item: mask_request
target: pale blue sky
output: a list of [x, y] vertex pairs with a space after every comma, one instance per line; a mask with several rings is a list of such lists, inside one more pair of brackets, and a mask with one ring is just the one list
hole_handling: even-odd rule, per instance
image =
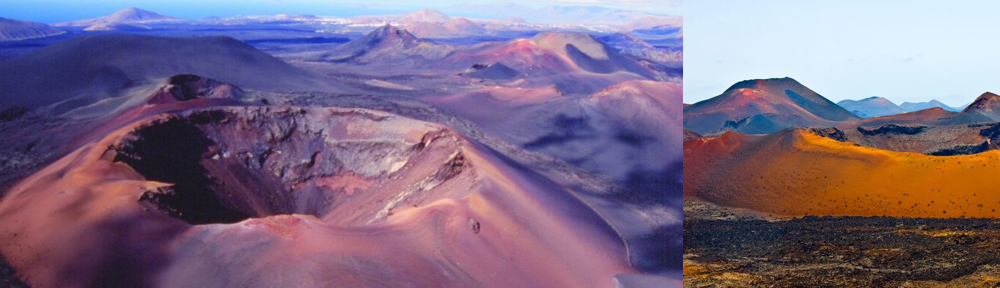
[[802, 1], [780, 0], [754, 1], [693, 0], [685, 3], [684, 103], [694, 103], [717, 95], [739, 80], [790, 76], [833, 101], [880, 96], [888, 98], [898, 104], [905, 101], [918, 102], [936, 99], [953, 106], [969, 103], [984, 91], [1000, 92], [1000, 1]]
[[490, 4], [511, 3], [535, 7], [556, 5], [561, 6], [599, 6], [618, 9], [642, 11], [656, 14], [673, 15], [681, 15], [681, 0], [544, 0], [540, 1], [522, 0], [480, 0], [476, 1], [458, 0], [383, 0], [379, 1], [363, 0], [147, 0], [143, 1], [111, 0], [0, 0], [0, 17], [49, 23], [62, 22], [106, 15], [123, 8], [132, 6], [171, 16], [193, 19], [215, 16], [294, 14], [306, 14], [336, 16], [351, 16], [410, 12], [424, 8], [441, 9], [458, 4]]

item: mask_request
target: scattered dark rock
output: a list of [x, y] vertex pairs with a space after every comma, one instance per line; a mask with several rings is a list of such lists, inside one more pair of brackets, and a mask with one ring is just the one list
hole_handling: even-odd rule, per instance
[[943, 149], [936, 151], [928, 153], [929, 155], [938, 156], [946, 156], [965, 155], [969, 155], [984, 152], [990, 150], [990, 146], [989, 142], [984, 142], [978, 145], [961, 145]]
[[685, 266], [698, 265], [698, 269], [685, 267], [685, 284], [704, 285], [723, 285], [728, 282], [722, 274], [743, 275], [760, 287], [899, 287], [906, 281], [951, 281], [974, 273], [983, 266], [1000, 264], [1000, 223], [990, 219], [925, 219], [882, 217], [806, 217], [783, 221], [694, 219], [686, 217], [683, 225]]
[[19, 118], [30, 111], [28, 108], [18, 106], [14, 106], [1, 111], [0, 112], [0, 122], [6, 122], [18, 119]]
[[238, 99], [244, 96], [245, 92], [239, 88], [234, 86], [196, 75], [183, 74], [173, 76], [168, 79], [168, 84], [155, 93], [149, 101], [153, 103], [164, 103], [172, 101], [188, 101], [201, 98], [217, 98]]
[[726, 121], [723, 126], [723, 130], [737, 130], [741, 127], [745, 125], [749, 119], [749, 117], [735, 121], [731, 120], [726, 120]]
[[913, 135], [918, 134], [924, 131], [928, 127], [920, 125], [908, 125], [886, 124], [874, 128], [862, 127], [857, 127], [857, 130], [864, 135], [889, 134], [894, 134]]
[[17, 272], [13, 269], [3, 256], [0, 256], [0, 287], [7, 288], [25, 288], [30, 287], [18, 277]]
[[837, 128], [831, 127], [829, 128], [815, 128], [809, 129], [814, 133], [820, 136], [826, 137], [838, 141], [847, 142], [848, 140], [843, 131]]
[[475, 64], [467, 70], [464, 74], [471, 77], [483, 79], [489, 79], [498, 80], [511, 79], [517, 77], [521, 74], [520, 72], [500, 63], [495, 63], [493, 64]]
[[480, 222], [477, 221], [473, 219], [469, 219], [469, 222], [470, 228], [475, 234], [479, 234], [480, 232], [481, 226]]

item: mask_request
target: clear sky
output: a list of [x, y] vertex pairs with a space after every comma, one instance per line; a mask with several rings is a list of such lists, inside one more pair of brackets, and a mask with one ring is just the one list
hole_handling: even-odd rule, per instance
[[745, 1], [698, 0], [685, 2], [684, 102], [693, 103], [718, 95], [731, 85], [741, 80], [758, 78], [791, 77], [835, 102], [845, 99], [858, 99], [874, 96], [885, 97], [898, 104], [905, 101], [918, 102], [936, 99], [953, 106], [966, 104], [985, 91], [1000, 92], [1000, 1], [795, 1], [787, 0]]
[[175, 17], [193, 19], [215, 16], [225, 17], [243, 15], [308, 14], [330, 16], [354, 16], [404, 13], [427, 8], [442, 9], [459, 4], [489, 4], [512, 3], [539, 8], [545, 6], [596, 6], [668, 15], [681, 15], [681, 0], [488, 0], [382, 0], [378, 1], [368, 0], [147, 0], [143, 1], [109, 0], [0, 0], [0, 17], [49, 23], [63, 22], [107, 15], [123, 8], [132, 6]]

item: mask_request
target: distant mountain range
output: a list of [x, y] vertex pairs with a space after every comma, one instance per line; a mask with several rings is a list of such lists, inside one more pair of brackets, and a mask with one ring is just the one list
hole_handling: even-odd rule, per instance
[[[177, 21], [181, 19], [133, 7], [129, 7], [118, 11], [110, 15], [94, 18], [54, 24], [52, 26], [79, 27], [114, 27], [113, 24], [133, 24], [150, 23], [170, 21]], [[91, 30], [97, 30], [96, 28]]]
[[435, 9], [425, 9], [403, 14], [374, 16], [340, 17], [305, 15], [292, 15], [216, 17], [194, 20], [181, 19], [133, 7], [126, 8], [105, 16], [53, 24], [54, 27], [65, 27], [82, 28], [86, 31], [134, 31], [149, 30], [155, 25], [164, 23], [226, 25], [278, 22], [325, 25], [331, 22], [347, 25], [350, 31], [378, 25], [390, 24], [405, 29], [419, 38], [436, 39], [499, 35], [505, 32], [569, 31], [587, 31], [603, 35], [610, 32], [622, 32], [607, 39], [609, 43], [615, 42], [614, 47], [624, 52], [662, 63], [679, 62], [683, 36], [681, 17], [659, 15], [642, 12], [596, 7], [572, 6], [553, 6], [537, 9], [514, 4], [506, 5], [476, 5], [456, 6], [448, 12], [460, 15], [471, 15], [460, 11], [466, 10], [489, 11], [490, 17], [509, 8], [513, 16], [504, 19], [472, 16], [475, 20], [451, 16]]
[[915, 103], [909, 102], [903, 102], [900, 106], [887, 99], [882, 97], [870, 97], [860, 100], [843, 100], [837, 103], [839, 105], [861, 117], [865, 118], [889, 115], [907, 112], [911, 112], [938, 107], [948, 111], [957, 112], [962, 110], [944, 104], [936, 100], [932, 100], [927, 102], [919, 102]]
[[[593, 6], [551, 6], [539, 8], [516, 4], [508, 3], [506, 4], [464, 4], [447, 7], [442, 10], [448, 13], [472, 17], [497, 19], [502, 18], [521, 18], [529, 21], [541, 23], [578, 23], [583, 22], [597, 24], [611, 24], [622, 25], [634, 22], [638, 20], [653, 17], [671, 17], [681, 19], [676, 17], [643, 12]], [[675, 24], [680, 27], [679, 20]]]
[[901, 113], [905, 111], [894, 103], [887, 99], [882, 97], [870, 97], [860, 100], [843, 100], [837, 103], [840, 106], [860, 117], [867, 118], [871, 117], [888, 115]]
[[42, 23], [14, 20], [12, 19], [0, 18], [0, 41], [11, 41], [52, 36], [65, 33], [65, 32], [51, 27], [48, 25]]
[[954, 108], [947, 105], [936, 100], [931, 100], [927, 102], [918, 102], [914, 103], [910, 102], [904, 102], [898, 106], [905, 112], [909, 112], [927, 109], [937, 107], [939, 107], [945, 110], [958, 112], [962, 110], [962, 108]]
[[455, 18], [443, 23], [437, 22], [422, 22], [408, 25], [406, 29], [418, 37], [425, 38], [449, 38], [464, 37], [480, 35], [486, 35], [490, 34], [484, 26], [465, 18]]
[[451, 17], [439, 11], [432, 9], [423, 9], [410, 13], [402, 15], [397, 21], [404, 23], [445, 23], [450, 21], [453, 19]]

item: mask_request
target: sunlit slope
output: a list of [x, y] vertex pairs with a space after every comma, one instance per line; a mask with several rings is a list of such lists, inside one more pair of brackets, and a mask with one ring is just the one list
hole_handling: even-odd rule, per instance
[[896, 152], [859, 146], [826, 138], [800, 130], [787, 129], [765, 136], [748, 136], [729, 132], [719, 137], [690, 140], [684, 143], [684, 195], [728, 206], [747, 208], [769, 214], [788, 216], [819, 215], [854, 216], [941, 217], [1000, 217], [1000, 183], [993, 181], [1000, 173], [1000, 152], [992, 151], [972, 155], [954, 156], [931, 156], [915, 153]]
[[443, 126], [372, 110], [337, 108], [258, 107], [214, 107], [154, 115], [128, 124], [78, 149], [12, 187], [0, 203], [0, 253], [34, 287], [610, 287], [614, 277], [635, 272], [617, 233], [589, 206], [554, 182]]

